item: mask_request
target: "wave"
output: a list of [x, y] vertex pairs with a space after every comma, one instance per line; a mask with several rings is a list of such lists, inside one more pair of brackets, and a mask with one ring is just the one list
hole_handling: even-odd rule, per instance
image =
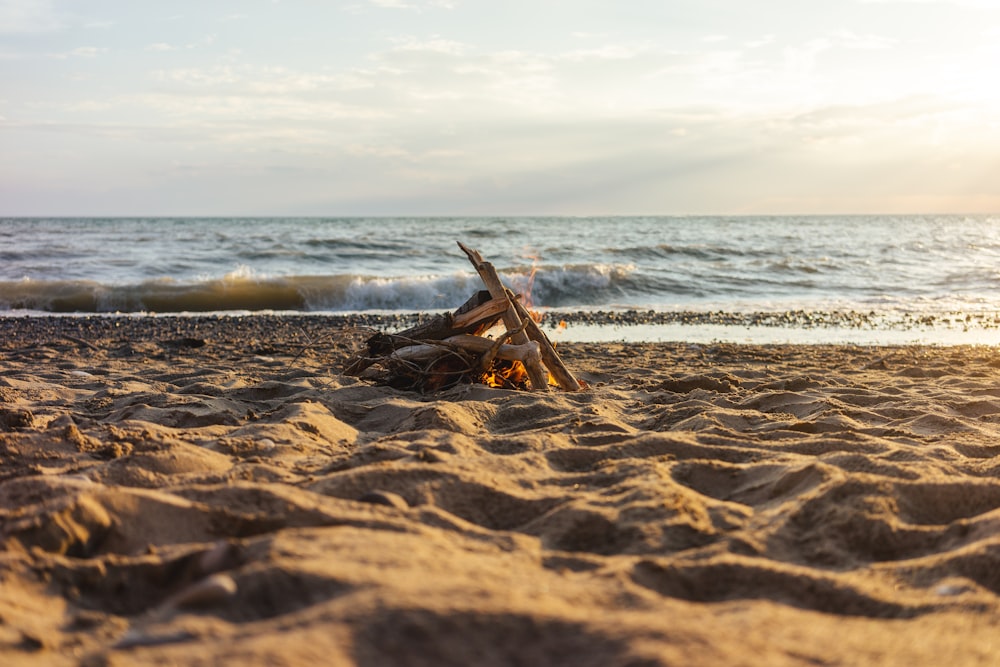
[[663, 243], [655, 245], [650, 245], [606, 248], [605, 252], [625, 258], [630, 261], [671, 261], [679, 258], [706, 261], [716, 261], [732, 259], [748, 259], [769, 257], [773, 256], [774, 251], [770, 249], [742, 246], [704, 243], [684, 244], [677, 245]]
[[[26, 310], [59, 313], [273, 311], [320, 311], [325, 312], [383, 310], [421, 311], [454, 309], [482, 287], [478, 276], [470, 273], [456, 273], [452, 275], [381, 277], [346, 274], [323, 276], [259, 276], [242, 268], [221, 278], [206, 278], [194, 281], [159, 279], [130, 284], [112, 284], [89, 280], [38, 280], [0, 281], [0, 310]], [[582, 265], [505, 271], [502, 276], [515, 292], [523, 294], [536, 306], [604, 305], [643, 291], [641, 281], [635, 279], [633, 266]]]

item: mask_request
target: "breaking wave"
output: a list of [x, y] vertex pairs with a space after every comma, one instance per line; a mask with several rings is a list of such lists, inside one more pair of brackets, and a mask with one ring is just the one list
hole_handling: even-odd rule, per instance
[[[259, 276], [244, 268], [222, 277], [183, 281], [165, 278], [130, 284], [112, 284], [89, 280], [26, 280], [0, 282], [0, 310], [26, 310], [57, 313], [161, 312], [282, 311], [338, 312], [343, 311], [407, 311], [452, 310], [482, 287], [479, 277], [470, 273], [456, 273], [451, 275], [384, 277], [353, 275]], [[535, 271], [518, 269], [502, 272], [503, 278], [514, 291], [527, 295], [534, 305], [543, 307], [598, 306], [622, 301], [656, 287], [637, 277], [632, 266], [588, 265], [581, 266], [544, 267]]]

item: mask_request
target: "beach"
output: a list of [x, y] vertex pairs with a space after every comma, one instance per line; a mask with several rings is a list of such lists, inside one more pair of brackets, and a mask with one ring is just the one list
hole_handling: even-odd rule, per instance
[[339, 372], [372, 330], [348, 320], [301, 316], [201, 317], [0, 317], [0, 665], [222, 665], [994, 665], [1000, 647], [1000, 351], [986, 346], [743, 345], [724, 343], [564, 343], [558, 352], [588, 390], [529, 392], [462, 384], [431, 395], [400, 391]]

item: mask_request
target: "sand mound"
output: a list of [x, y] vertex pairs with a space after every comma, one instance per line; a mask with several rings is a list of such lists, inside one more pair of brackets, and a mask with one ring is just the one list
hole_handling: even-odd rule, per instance
[[463, 385], [429, 397], [375, 386], [336, 374], [352, 339], [345, 335], [302, 350], [293, 332], [283, 332], [265, 346], [242, 343], [240, 331], [213, 325], [210, 336], [194, 331], [89, 339], [53, 335], [8, 345], [0, 351], [0, 663], [15, 664], [314, 664], [833, 665], [994, 664], [1000, 613], [1000, 355], [987, 348], [740, 347], [673, 344], [570, 345], [560, 348], [565, 361], [593, 387], [583, 394], [529, 393]]

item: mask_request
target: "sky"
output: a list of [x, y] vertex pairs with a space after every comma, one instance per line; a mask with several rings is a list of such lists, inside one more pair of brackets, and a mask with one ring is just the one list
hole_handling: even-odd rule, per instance
[[1000, 0], [170, 0], [0, 0], [0, 216], [259, 215], [325, 216], [1000, 213]]

